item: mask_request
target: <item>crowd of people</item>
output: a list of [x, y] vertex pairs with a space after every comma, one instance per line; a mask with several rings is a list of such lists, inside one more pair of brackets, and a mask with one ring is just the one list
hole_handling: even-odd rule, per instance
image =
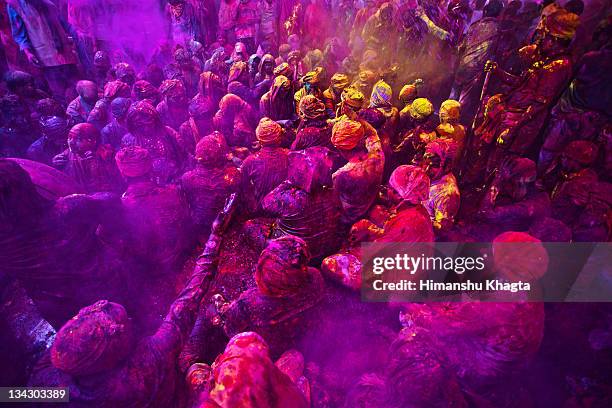
[[[525, 369], [536, 355], [609, 353], [597, 363], [606, 364], [612, 344], [612, 316], [606, 305], [557, 305], [544, 308], [543, 303], [361, 303], [362, 242], [609, 242], [612, 234], [612, 15], [605, 1], [433, 0], [364, 1], [234, 0], [168, 0], [154, 9], [164, 16], [164, 40], [146, 50], [108, 40], [104, 19], [137, 5], [83, 0], [6, 0], [1, 15], [3, 81], [0, 86], [0, 285], [4, 362], [17, 368], [2, 380], [13, 385], [68, 387], [74, 406], [329, 407], [537, 406], [540, 401], [532, 394]], [[558, 363], [570, 389], [552, 397], [571, 406], [611, 402], [609, 377], [590, 359], [586, 364]], [[557, 333], [572, 337], [565, 344], [550, 339]]]

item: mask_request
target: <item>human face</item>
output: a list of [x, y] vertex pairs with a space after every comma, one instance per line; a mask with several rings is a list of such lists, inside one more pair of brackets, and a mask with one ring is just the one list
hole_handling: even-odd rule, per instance
[[430, 179], [431, 180], [438, 180], [443, 174], [444, 170], [442, 166], [441, 159], [438, 155], [428, 153], [424, 155], [424, 159], [422, 167], [426, 172]]
[[87, 134], [83, 134], [69, 140], [69, 146], [71, 150], [81, 155], [87, 152], [93, 152], [97, 144], [96, 138]]

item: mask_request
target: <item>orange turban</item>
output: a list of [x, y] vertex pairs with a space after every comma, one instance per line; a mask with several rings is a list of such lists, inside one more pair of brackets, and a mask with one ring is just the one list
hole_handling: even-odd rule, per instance
[[353, 149], [359, 145], [363, 138], [365, 133], [365, 129], [361, 123], [353, 120], [346, 119], [338, 122], [333, 126], [331, 141], [334, 146], [338, 149], [348, 151]]
[[274, 68], [273, 73], [273, 75], [276, 76], [282, 75], [287, 77], [291, 76], [291, 68], [288, 63], [284, 62]]
[[349, 79], [347, 75], [342, 73], [336, 73], [332, 76], [331, 81], [331, 87], [337, 90], [342, 90], [347, 87], [349, 83]]
[[302, 78], [302, 82], [305, 83], [309, 83], [315, 85], [319, 83], [320, 81], [320, 71], [314, 70], [305, 74]]
[[408, 84], [403, 87], [400, 92], [398, 97], [401, 102], [406, 103], [410, 102], [415, 99], [415, 98], [417, 94], [417, 87], [413, 84]]
[[282, 138], [282, 127], [276, 122], [264, 116], [260, 121], [256, 129], [256, 137], [262, 146], [277, 146], [281, 144]]
[[325, 105], [317, 98], [313, 95], [306, 95], [300, 100], [299, 105], [299, 110], [301, 118], [309, 119], [313, 119], [321, 117], [325, 115]]
[[360, 71], [358, 75], [359, 84], [365, 86], [373, 84], [376, 80], [376, 75], [373, 71], [367, 70], [362, 70], [364, 71]]
[[543, 23], [544, 31], [554, 37], [561, 39], [569, 40], [573, 39], [576, 33], [576, 30], [579, 24], [579, 16], [564, 9], [560, 8], [544, 18]]
[[207, 167], [220, 167], [225, 162], [229, 152], [229, 148], [223, 135], [219, 132], [216, 131], [204, 137], [197, 143], [195, 150], [195, 157], [197, 161]]
[[276, 76], [273, 82], [272, 88], [276, 89], [280, 89], [287, 90], [291, 87], [291, 82], [286, 76], [282, 75], [277, 75], [279, 76]]

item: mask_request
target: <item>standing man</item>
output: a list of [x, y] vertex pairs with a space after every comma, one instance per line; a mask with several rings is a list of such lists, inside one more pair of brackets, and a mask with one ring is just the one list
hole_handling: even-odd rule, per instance
[[279, 0], [259, 0], [259, 9], [261, 13], [261, 23], [259, 35], [259, 43], [268, 42], [273, 50], [278, 48], [278, 34], [279, 30], [278, 26], [280, 10], [279, 4]]
[[167, 11], [170, 17], [171, 24], [170, 28], [171, 32], [170, 35], [175, 44], [187, 47], [190, 41], [194, 40], [204, 44], [208, 44], [208, 30], [205, 29], [205, 23], [214, 25], [214, 21], [211, 20], [215, 10], [209, 11], [208, 2], [197, 2], [190, 0], [168, 0], [168, 4]]
[[490, 0], [484, 8], [482, 19], [476, 21], [468, 28], [467, 33], [459, 47], [459, 63], [456, 73], [451, 98], [458, 99], [462, 106], [462, 119], [466, 122], [471, 121], [476, 112], [480, 94], [484, 81], [485, 74], [483, 68], [487, 60], [496, 60], [499, 37], [499, 26], [498, 17], [504, 8], [501, 0]]
[[237, 9], [235, 24], [235, 33], [237, 42], [241, 42], [246, 45], [248, 56], [256, 52], [256, 41], [260, 27], [261, 17], [260, 11], [256, 0], [240, 0]]
[[77, 79], [77, 56], [72, 42], [69, 38], [66, 22], [62, 21], [58, 9], [51, 0], [7, 0], [7, 9], [13, 38], [30, 63], [37, 67], [41, 68], [52, 92], [63, 97], [65, 90]]
[[217, 38], [222, 39], [224, 44], [235, 44], [235, 28], [236, 16], [239, 0], [221, 0], [219, 4], [218, 16], [219, 26], [219, 32]]

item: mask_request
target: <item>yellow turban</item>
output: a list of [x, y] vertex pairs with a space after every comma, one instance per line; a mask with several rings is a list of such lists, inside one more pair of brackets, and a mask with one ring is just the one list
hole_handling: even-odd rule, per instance
[[341, 95], [341, 101], [354, 109], [358, 110], [363, 107], [365, 97], [362, 92], [353, 88], [345, 88]]
[[441, 123], [442, 122], [449, 122], [458, 121], [460, 116], [460, 112], [461, 106], [460, 102], [450, 99], [445, 101], [441, 105], [439, 113]]
[[425, 119], [433, 113], [433, 105], [428, 99], [424, 98], [418, 98], [414, 100], [409, 109], [410, 115], [413, 119], [420, 120]]
[[579, 24], [579, 15], [569, 12], [561, 8], [551, 14], [543, 18], [543, 26], [545, 31], [552, 36], [560, 39], [571, 40], [575, 36], [577, 28]]
[[331, 81], [331, 87], [338, 90], [342, 90], [347, 87], [349, 83], [349, 79], [346, 74], [338, 73], [337, 73], [332, 76]]

